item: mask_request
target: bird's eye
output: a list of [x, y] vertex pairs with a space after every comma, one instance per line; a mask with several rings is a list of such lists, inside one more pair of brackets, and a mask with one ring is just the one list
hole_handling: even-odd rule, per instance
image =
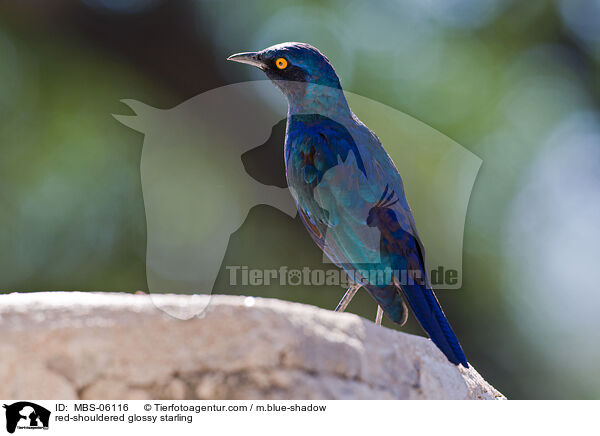
[[287, 60], [285, 58], [281, 57], [277, 59], [276, 59], [275, 63], [278, 69], [282, 70], [286, 68], [288, 64]]

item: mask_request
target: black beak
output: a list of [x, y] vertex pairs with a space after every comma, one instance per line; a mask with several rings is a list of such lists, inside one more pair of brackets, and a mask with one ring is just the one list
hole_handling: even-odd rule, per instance
[[265, 66], [263, 62], [259, 60], [259, 52], [245, 52], [243, 53], [233, 54], [227, 58], [227, 60], [237, 62], [248, 64], [262, 69]]

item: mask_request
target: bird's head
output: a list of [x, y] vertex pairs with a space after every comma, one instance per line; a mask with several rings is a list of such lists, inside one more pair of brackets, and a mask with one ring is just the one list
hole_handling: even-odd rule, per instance
[[328, 59], [316, 48], [306, 43], [288, 42], [269, 47], [261, 51], [240, 53], [229, 56], [228, 60], [252, 65], [264, 71], [268, 78], [274, 82], [282, 91], [291, 103], [304, 99], [321, 90], [328, 88], [341, 93], [341, 87], [337, 74]]

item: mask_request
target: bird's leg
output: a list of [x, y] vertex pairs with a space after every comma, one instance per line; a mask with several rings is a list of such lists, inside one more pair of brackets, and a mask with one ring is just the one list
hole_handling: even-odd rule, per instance
[[377, 325], [381, 325], [383, 316], [383, 310], [381, 306], [379, 305], [378, 304], [376, 319], [375, 318], [375, 322]]
[[338, 304], [335, 310], [337, 312], [341, 312], [345, 311], [346, 308], [358, 290], [358, 289], [362, 286], [353, 282]]

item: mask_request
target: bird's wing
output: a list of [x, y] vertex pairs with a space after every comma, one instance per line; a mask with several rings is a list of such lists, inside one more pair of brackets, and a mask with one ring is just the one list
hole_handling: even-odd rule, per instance
[[[413, 216], [405, 196], [401, 178], [395, 166], [374, 134], [363, 125], [357, 125], [357, 131], [351, 132], [339, 123], [321, 116], [314, 116], [303, 119], [295, 119], [288, 134], [291, 143], [286, 145], [286, 161], [288, 183], [296, 200], [303, 221], [313, 238], [332, 261], [346, 269], [354, 278], [358, 277], [392, 320], [401, 324], [406, 320], [406, 312], [400, 294], [394, 290], [401, 290], [420, 323], [432, 339], [453, 363], [468, 365], [461, 347], [430, 286], [424, 258], [424, 250], [417, 234]], [[388, 282], [387, 272], [392, 272]]]
[[[296, 200], [303, 221], [315, 241], [335, 263], [354, 273], [362, 269], [381, 271], [392, 266], [389, 257], [381, 249], [382, 239], [392, 243], [391, 248], [395, 249], [415, 247], [414, 252], [402, 253], [406, 256], [419, 258], [423, 254], [416, 247], [420, 246], [411, 212], [404, 195], [401, 179], [395, 167], [379, 143], [373, 143], [371, 149], [364, 145], [364, 132], [351, 133], [348, 128], [328, 118], [320, 116], [295, 116], [288, 133], [291, 143], [286, 146], [286, 163], [289, 186]], [[391, 198], [385, 205], [387, 209], [394, 212], [395, 218], [386, 228], [367, 223], [370, 212], [383, 199]], [[399, 244], [408, 240], [408, 244]], [[367, 139], [376, 140], [374, 136]]]

